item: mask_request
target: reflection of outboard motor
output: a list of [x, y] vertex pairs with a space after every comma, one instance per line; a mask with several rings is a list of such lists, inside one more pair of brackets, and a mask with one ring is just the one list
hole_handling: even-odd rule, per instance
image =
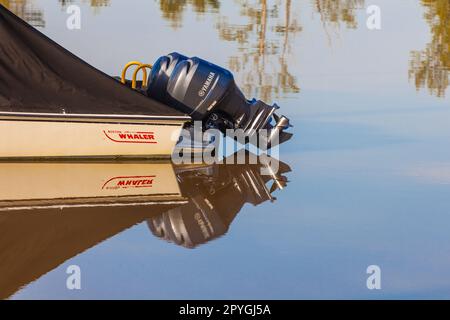
[[[183, 206], [168, 211], [147, 221], [149, 228], [154, 235], [181, 246], [192, 248], [215, 239], [225, 234], [235, 217], [246, 203], [251, 203], [256, 206], [268, 200], [272, 201], [276, 200], [271, 193], [286, 186], [288, 180], [282, 175], [291, 170], [286, 164], [280, 164], [279, 174], [272, 176], [260, 176], [261, 167], [257, 165], [217, 165], [205, 167], [186, 169], [181, 168], [177, 170], [177, 175], [181, 183], [182, 192], [189, 198], [189, 203]], [[265, 186], [269, 181], [273, 181], [272, 187]]]
[[249, 136], [261, 129], [267, 129], [270, 137], [279, 133], [279, 143], [289, 140], [292, 135], [283, 131], [290, 126], [289, 121], [285, 116], [278, 116], [274, 113], [279, 107], [275, 105], [270, 106], [261, 101], [254, 100], [248, 101], [235, 83], [233, 75], [227, 70], [199, 58], [188, 58], [177, 53], [172, 53], [159, 59], [155, 64], [149, 77], [147, 92], [148, 96], [174, 107], [188, 114], [195, 120], [203, 122], [204, 129], [216, 128], [225, 133], [225, 129], [241, 129]]

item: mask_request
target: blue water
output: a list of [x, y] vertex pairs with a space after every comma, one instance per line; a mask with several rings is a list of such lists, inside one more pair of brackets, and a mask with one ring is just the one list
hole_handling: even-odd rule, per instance
[[[450, 91], [444, 86], [445, 95], [439, 97], [425, 86], [416, 88], [413, 79], [408, 79], [412, 51], [422, 51], [432, 40], [430, 26], [424, 18], [427, 8], [419, 2], [377, 0], [382, 12], [382, 29], [373, 31], [366, 28], [365, 1], [355, 1], [358, 6], [354, 11], [356, 26], [352, 27], [340, 20], [336, 23], [322, 20], [313, 1], [291, 1], [289, 35], [275, 28], [286, 23], [286, 1], [221, 1], [220, 8], [206, 7], [205, 12], [197, 12], [188, 0], [180, 15], [171, 20], [164, 16], [159, 1], [110, 1], [107, 6], [95, 9], [82, 1], [82, 30], [69, 31], [65, 26], [67, 15], [58, 2], [38, 0], [33, 6], [44, 14], [45, 24], [40, 30], [62, 45], [108, 74], [117, 75], [126, 61], [138, 59], [151, 63], [159, 56], [175, 50], [191, 55], [197, 55], [231, 68], [233, 60], [239, 62], [241, 68], [235, 68], [237, 82], [251, 95], [277, 102], [294, 125], [294, 139], [281, 147], [281, 160], [292, 167], [287, 188], [274, 193], [278, 200], [255, 206], [247, 203], [233, 221], [226, 235], [190, 250], [154, 237], [144, 222], [127, 229], [67, 260], [17, 291], [11, 299], [51, 298], [200, 299], [289, 299], [332, 298], [385, 299], [450, 298], [450, 200]], [[82, 290], [69, 291], [66, 287], [66, 268], [74, 263], [82, 269]], [[368, 290], [366, 269], [370, 264], [381, 267], [381, 290]], [[268, 11], [264, 38], [260, 18], [243, 14], [243, 5], [262, 11], [266, 2]], [[243, 42], [233, 36], [227, 40], [220, 34], [249, 29]], [[282, 78], [292, 76], [293, 85], [286, 85]], [[286, 62], [287, 72], [279, 65], [281, 57]]]

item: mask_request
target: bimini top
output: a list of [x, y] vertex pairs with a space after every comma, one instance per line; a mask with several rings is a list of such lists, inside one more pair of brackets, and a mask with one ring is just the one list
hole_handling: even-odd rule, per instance
[[0, 4], [0, 114], [19, 113], [81, 115], [107, 115], [120, 116], [131, 115], [139, 117], [156, 117], [185, 120], [189, 118], [178, 111], [151, 99], [129, 88], [83, 61], [50, 39], [16, 16]]

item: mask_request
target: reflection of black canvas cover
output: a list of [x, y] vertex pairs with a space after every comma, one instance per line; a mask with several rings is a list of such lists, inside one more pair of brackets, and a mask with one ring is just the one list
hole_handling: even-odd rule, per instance
[[95, 114], [166, 116], [183, 116], [180, 112], [153, 100], [122, 85], [117, 81], [86, 63], [72, 54], [14, 15], [0, 4], [0, 112], [40, 113]]
[[66, 261], [124, 230], [142, 222], [154, 215], [167, 210], [176, 204], [170, 205], [156, 203], [151, 205], [115, 207], [84, 207], [76, 208], [27, 210], [4, 212], [0, 214], [0, 299], [5, 299], [10, 297], [22, 287], [34, 281]]

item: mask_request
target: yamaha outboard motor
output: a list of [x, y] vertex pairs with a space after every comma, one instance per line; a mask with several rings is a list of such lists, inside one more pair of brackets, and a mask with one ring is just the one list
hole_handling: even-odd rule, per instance
[[254, 100], [247, 100], [236, 84], [231, 72], [197, 57], [189, 58], [177, 53], [172, 53], [159, 59], [155, 64], [149, 77], [147, 92], [148, 96], [188, 114], [196, 121], [202, 121], [204, 130], [214, 128], [226, 133], [226, 129], [242, 129], [248, 137], [263, 129], [268, 131], [269, 144], [274, 141], [273, 136], [279, 135], [279, 144], [292, 138], [292, 134], [283, 131], [290, 127], [289, 121], [286, 117], [276, 115], [275, 111], [280, 108], [276, 105], [270, 106], [261, 101]]

